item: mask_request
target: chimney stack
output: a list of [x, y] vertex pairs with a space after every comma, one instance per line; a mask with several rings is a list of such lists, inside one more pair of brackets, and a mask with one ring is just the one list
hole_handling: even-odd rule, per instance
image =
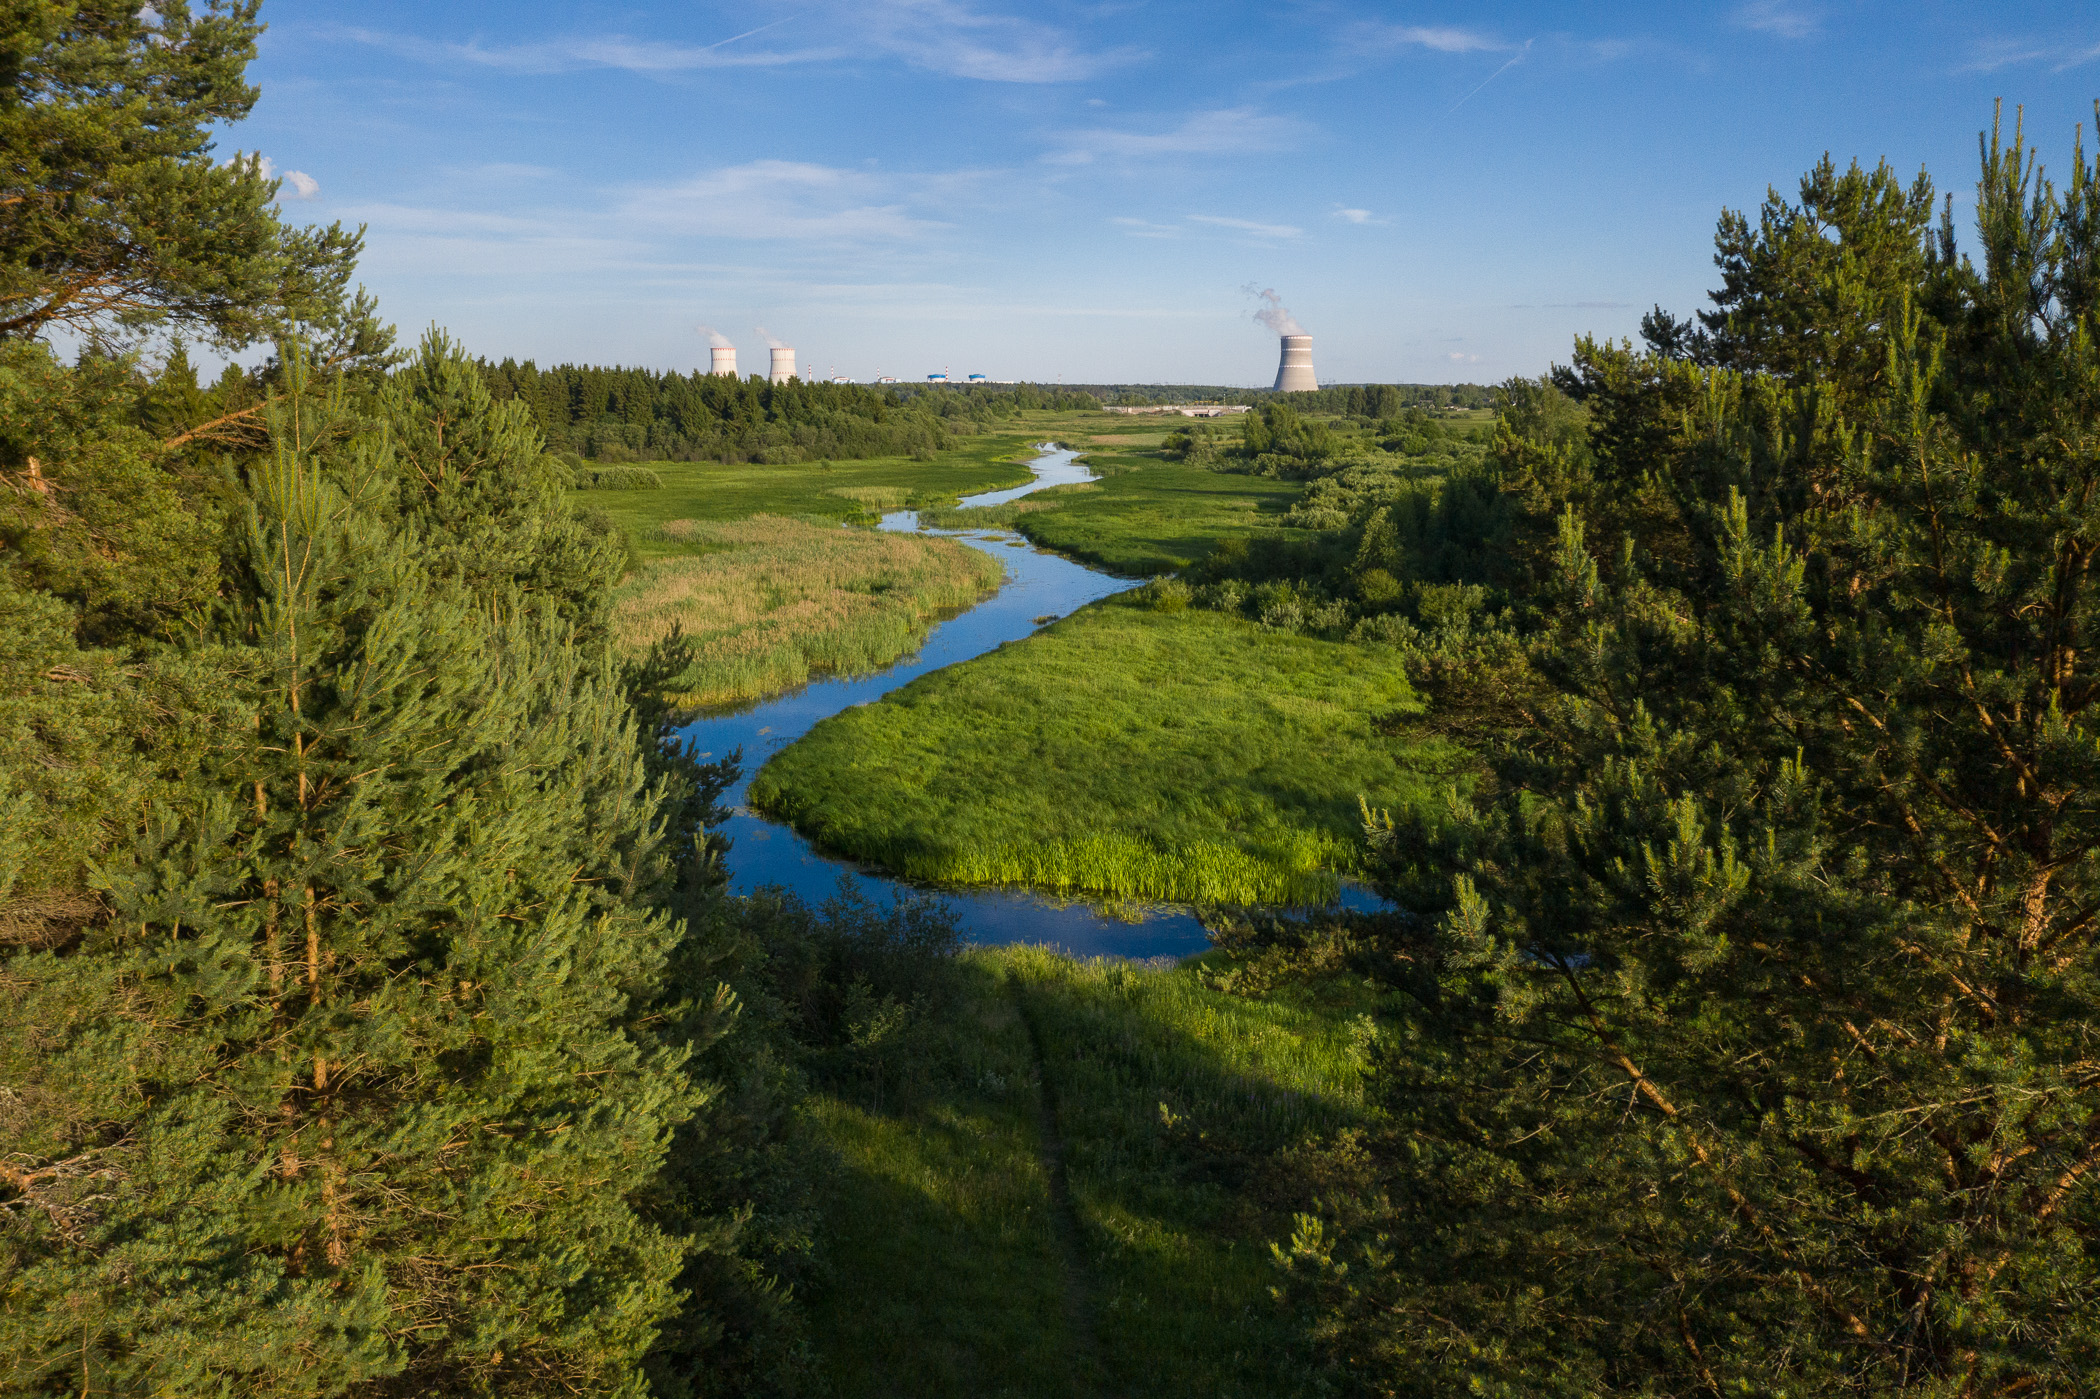
[[1278, 391], [1312, 391], [1318, 388], [1312, 362], [1310, 335], [1297, 334], [1281, 336], [1281, 358], [1274, 388]]
[[771, 350], [770, 382], [775, 383], [785, 383], [795, 377], [795, 351], [788, 347], [776, 347]]
[[733, 346], [717, 346], [711, 348], [711, 365], [709, 373], [713, 376], [737, 378], [736, 352]]

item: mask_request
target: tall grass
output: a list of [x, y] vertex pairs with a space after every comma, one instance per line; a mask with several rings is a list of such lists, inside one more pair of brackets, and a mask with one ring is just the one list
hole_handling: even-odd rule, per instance
[[918, 679], [880, 700], [827, 719], [761, 769], [750, 791], [754, 806], [786, 819], [821, 845], [929, 882], [1032, 885], [1070, 895], [1218, 904], [1321, 903], [1358, 864], [1362, 841], [1360, 796], [1383, 808], [1412, 806], [1441, 794], [1452, 759], [1434, 743], [1412, 744], [1380, 733], [1381, 721], [1417, 709], [1400, 657], [1380, 650], [1268, 630], [1241, 618], [1197, 609], [1161, 613], [1125, 597], [1086, 608], [1019, 643]]
[[873, 514], [903, 509], [916, 493], [912, 488], [900, 485], [874, 485], [841, 487], [827, 490], [825, 494], [854, 502]]
[[789, 689], [822, 675], [864, 673], [886, 666], [918, 645], [933, 620], [971, 605], [998, 587], [1003, 573], [998, 561], [953, 541], [885, 533], [764, 515], [740, 521], [677, 520], [662, 525], [659, 538], [680, 550], [642, 563], [618, 591], [614, 622], [617, 640], [627, 648], [642, 649], [678, 625], [696, 642], [697, 661], [675, 686], [683, 702], [702, 707], [733, 704]]
[[1339, 887], [1334, 871], [1354, 869], [1358, 846], [1327, 832], [1284, 832], [1251, 851], [1212, 841], [1195, 841], [1168, 849], [1134, 833], [1102, 832], [1062, 840], [966, 843], [929, 852], [907, 848], [890, 855], [878, 852], [876, 858], [909, 878], [946, 883], [1027, 885], [1063, 894], [1084, 894], [1119, 900], [1222, 904], [1324, 904]]

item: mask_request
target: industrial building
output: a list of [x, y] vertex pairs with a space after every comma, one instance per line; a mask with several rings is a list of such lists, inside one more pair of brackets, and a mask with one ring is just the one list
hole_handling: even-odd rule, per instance
[[710, 376], [737, 377], [736, 352], [733, 346], [713, 346], [710, 353], [710, 368], [709, 372]]
[[1286, 334], [1281, 337], [1281, 358], [1274, 386], [1275, 391], [1312, 391], [1318, 388], [1311, 355], [1311, 336], [1302, 334]]
[[775, 347], [771, 349], [769, 381], [777, 384], [786, 383], [796, 377], [795, 360], [795, 351], [788, 347]]

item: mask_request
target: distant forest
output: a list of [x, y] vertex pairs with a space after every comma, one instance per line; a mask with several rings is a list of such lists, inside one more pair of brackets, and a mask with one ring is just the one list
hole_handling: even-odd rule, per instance
[[1494, 406], [1496, 389], [1479, 385], [1352, 385], [1292, 394], [1204, 385], [871, 385], [792, 382], [775, 386], [756, 376], [732, 378], [634, 368], [562, 365], [542, 370], [533, 361], [477, 362], [493, 397], [523, 401], [553, 451], [595, 461], [709, 460], [779, 464], [820, 459], [847, 460], [881, 456], [929, 456], [953, 444], [951, 439], [991, 427], [1025, 409], [1066, 410], [1205, 400], [1257, 403], [1285, 400], [1300, 412], [1386, 419], [1413, 408]]
[[1211, 401], [1251, 404], [1284, 402], [1300, 413], [1339, 414], [1377, 419], [1396, 417], [1409, 408], [1492, 408], [1498, 406], [1497, 386], [1468, 384], [1386, 384], [1336, 385], [1309, 392], [1282, 393], [1272, 389], [1203, 385], [1074, 385], [1065, 387], [1095, 396], [1106, 406], [1120, 406]]

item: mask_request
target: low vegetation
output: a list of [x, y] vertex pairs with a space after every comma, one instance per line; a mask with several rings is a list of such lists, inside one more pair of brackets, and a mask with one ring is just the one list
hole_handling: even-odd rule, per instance
[[664, 684], [684, 705], [717, 706], [755, 699], [800, 685], [817, 676], [861, 674], [883, 667], [917, 646], [934, 620], [973, 604], [999, 587], [1004, 572], [996, 558], [954, 541], [762, 515], [739, 522], [671, 520], [658, 533], [686, 551], [644, 561], [624, 579], [615, 596], [614, 637], [624, 648], [638, 654], [678, 630], [690, 641], [687, 668]]
[[1417, 708], [1399, 657], [1389, 650], [1299, 635], [1210, 611], [1164, 611], [1148, 596], [1097, 605], [987, 656], [921, 678], [879, 701], [828, 719], [766, 766], [752, 785], [753, 804], [787, 819], [829, 849], [880, 863], [912, 878], [969, 883], [1015, 883], [1115, 899], [1228, 903], [1321, 902], [1361, 857], [1359, 799], [1406, 808], [1439, 785], [1437, 748], [1395, 746], [1380, 729]]
[[808, 1292], [817, 1371], [841, 1399], [909, 1394], [1055, 1397], [1104, 1392], [1173, 1396], [1282, 1396], [1321, 1393], [1304, 1329], [1269, 1297], [1278, 1272], [1268, 1246], [1326, 1182], [1304, 1168], [1363, 1121], [1370, 1002], [1340, 982], [1310, 994], [1259, 1001], [1212, 990], [1204, 970], [1077, 962], [1037, 948], [970, 950], [938, 974], [942, 1009], [894, 1022], [887, 1075], [834, 1081], [813, 1098], [813, 1118], [842, 1161], [822, 1200], [824, 1227], [833, 1244], [828, 1274]]
[[[726, 521], [764, 514], [865, 522], [893, 508], [952, 505], [962, 495], [1023, 485], [1032, 478], [1025, 463], [1036, 454], [1025, 439], [978, 438], [926, 461], [894, 456], [854, 460], [821, 460], [783, 464], [656, 461], [644, 467], [660, 484], [654, 489], [593, 489], [586, 478], [577, 494], [577, 503], [600, 513], [627, 531], [642, 557], [677, 553], [680, 545], [657, 532], [673, 520]], [[579, 475], [616, 469], [586, 466]]]
[[1005, 506], [979, 510], [922, 510], [923, 522], [943, 529], [1009, 524], [1034, 542], [1113, 573], [1139, 577], [1181, 569], [1212, 552], [1222, 540], [1287, 527], [1286, 514], [1302, 493], [1302, 486], [1289, 482], [1229, 474], [1160, 459], [1156, 454], [1122, 450], [1088, 450], [1084, 461], [1102, 477], [1088, 490], [1057, 489]]

